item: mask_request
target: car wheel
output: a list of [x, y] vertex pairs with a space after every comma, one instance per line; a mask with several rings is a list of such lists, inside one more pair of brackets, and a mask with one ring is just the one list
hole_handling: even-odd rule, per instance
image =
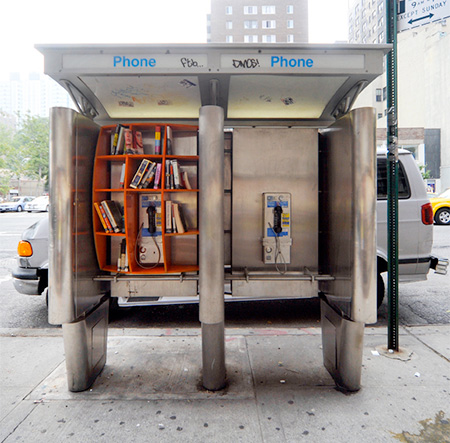
[[28, 211], [26, 212], [31, 213], [33, 211]]
[[22, 212], [22, 210], [23, 210], [21, 206], [18, 206], [17, 208], [17, 212]]
[[385, 287], [383, 279], [381, 275], [382, 274], [377, 274], [377, 308], [381, 308], [380, 307], [383, 302], [385, 294]]
[[436, 224], [445, 225], [446, 225], [450, 224], [450, 209], [448, 208], [441, 208], [436, 212], [435, 216], [435, 220]]

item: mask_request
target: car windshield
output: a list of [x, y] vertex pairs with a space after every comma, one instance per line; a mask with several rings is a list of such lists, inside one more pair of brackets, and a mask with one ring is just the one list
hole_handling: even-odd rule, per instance
[[11, 202], [19, 202], [20, 201], [20, 197], [13, 197], [11, 200]]

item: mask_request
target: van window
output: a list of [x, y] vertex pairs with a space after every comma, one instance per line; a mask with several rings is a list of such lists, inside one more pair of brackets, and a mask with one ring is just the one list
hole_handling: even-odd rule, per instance
[[[386, 159], [377, 159], [377, 199], [387, 199], [387, 192], [388, 188], [387, 177], [387, 163]], [[409, 198], [411, 194], [409, 184], [401, 161], [399, 161], [398, 177], [399, 187], [399, 191], [398, 193], [399, 199], [405, 199]]]

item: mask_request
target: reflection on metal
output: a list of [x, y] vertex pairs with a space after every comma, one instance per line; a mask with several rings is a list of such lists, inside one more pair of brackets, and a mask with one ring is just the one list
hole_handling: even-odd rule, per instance
[[210, 96], [211, 105], [217, 106], [219, 101], [219, 89], [220, 85], [219, 80], [215, 79], [211, 79], [210, 82]]
[[71, 323], [62, 324], [65, 351], [68, 386], [70, 391], [78, 392], [88, 389], [92, 384], [103, 368], [106, 362], [107, 337], [108, 323], [109, 300], [106, 300], [92, 312], [81, 319]]
[[222, 108], [215, 106], [205, 106], [200, 108], [199, 129], [199, 182], [200, 186], [199, 203], [199, 270], [200, 318], [202, 328], [203, 386], [209, 390], [219, 390], [225, 386], [224, 310], [224, 225], [223, 221], [224, 201], [224, 139], [223, 134], [224, 114]]
[[352, 321], [343, 317], [340, 313], [336, 312], [327, 302], [325, 298], [321, 298], [321, 307], [322, 340], [324, 365], [336, 382], [337, 386], [347, 391], [356, 391], [360, 389], [361, 374], [364, 330], [364, 323]]
[[321, 199], [319, 206], [321, 225], [319, 229], [320, 272], [334, 276], [336, 280], [320, 283], [319, 287], [333, 307], [351, 320], [366, 323], [376, 323], [376, 191], [375, 186], [376, 170], [375, 113], [373, 108], [360, 108], [352, 111], [332, 125], [329, 129], [322, 131], [319, 165], [321, 173], [320, 195]]
[[99, 129], [97, 125], [87, 118], [70, 109], [64, 108], [51, 108], [50, 167], [50, 192], [49, 257], [49, 321], [52, 325], [73, 322], [100, 302], [101, 294], [100, 284], [92, 280], [99, 273], [92, 233], [92, 196], [91, 191], [94, 153]]
[[359, 95], [362, 90], [368, 85], [369, 81], [361, 81], [354, 86], [351, 89], [338, 105], [332, 113], [333, 117], [337, 119], [348, 113], [351, 109], [355, 101]]
[[61, 82], [65, 87], [80, 113], [85, 116], [91, 118], [95, 118], [98, 114], [95, 108], [90, 102], [71, 82], [67, 80], [61, 80]]

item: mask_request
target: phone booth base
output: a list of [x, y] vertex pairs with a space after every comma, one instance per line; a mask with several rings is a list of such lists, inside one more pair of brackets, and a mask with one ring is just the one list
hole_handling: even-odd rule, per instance
[[89, 388], [101, 372], [106, 362], [109, 300], [107, 300], [81, 320], [75, 322], [62, 325], [66, 363], [68, 387], [70, 391], [76, 392], [85, 390]]

